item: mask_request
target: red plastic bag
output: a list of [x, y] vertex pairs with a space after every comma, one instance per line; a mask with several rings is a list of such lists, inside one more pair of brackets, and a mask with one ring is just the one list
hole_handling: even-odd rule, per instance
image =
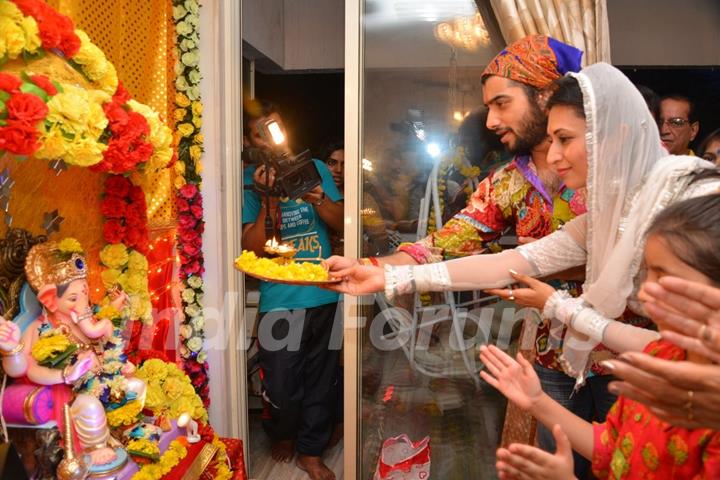
[[426, 437], [417, 442], [412, 442], [407, 435], [403, 434], [396, 437], [392, 437], [384, 441], [382, 447], [376, 471], [373, 480], [425, 480], [430, 478], [430, 438]]

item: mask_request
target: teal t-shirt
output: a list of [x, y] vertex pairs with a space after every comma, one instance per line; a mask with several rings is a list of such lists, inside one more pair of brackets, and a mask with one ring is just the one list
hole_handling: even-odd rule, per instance
[[[331, 254], [331, 245], [327, 226], [322, 220], [313, 205], [298, 199], [280, 203], [280, 229], [282, 241], [292, 244], [298, 251], [296, 258], [328, 258]], [[301, 308], [310, 308], [339, 301], [337, 293], [315, 287], [286, 285], [269, 282], [261, 282], [259, 311], [263, 313], [275, 310], [287, 310]], [[261, 197], [255, 190], [243, 189], [242, 225], [255, 222], [261, 207]], [[328, 199], [335, 202], [343, 199], [339, 192], [326, 165], [317, 159], [313, 159], [321, 177], [323, 189]], [[244, 168], [244, 183], [252, 186], [255, 166]]]

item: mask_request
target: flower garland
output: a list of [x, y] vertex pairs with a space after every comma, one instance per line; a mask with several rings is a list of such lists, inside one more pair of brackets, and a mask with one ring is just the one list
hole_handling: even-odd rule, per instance
[[151, 359], [144, 362], [135, 375], [146, 382], [147, 388], [145, 408], [149, 409], [155, 417], [166, 416], [172, 419], [177, 419], [184, 412], [189, 413], [193, 419], [206, 424], [208, 417], [207, 412], [203, 405], [202, 401], [195, 391], [188, 375], [174, 364], [157, 359]]
[[[128, 294], [130, 301], [130, 319], [139, 319], [146, 323], [152, 322], [152, 306], [148, 286], [148, 261], [139, 251], [129, 249], [122, 243], [106, 245], [100, 252], [100, 261], [107, 269], [101, 273], [101, 278], [106, 289], [110, 290], [118, 285]], [[107, 305], [107, 296], [103, 301]]]
[[142, 466], [139, 471], [132, 476], [130, 480], [156, 480], [168, 473], [187, 455], [186, 440], [182, 437], [172, 441], [167, 449], [156, 463], [150, 463]]
[[178, 147], [178, 160], [175, 166], [177, 175], [175, 185], [177, 190], [176, 199], [179, 214], [177, 236], [177, 246], [180, 258], [180, 278], [183, 283], [182, 298], [184, 317], [180, 329], [181, 344], [179, 352], [184, 361], [184, 368], [193, 381], [193, 385], [205, 404], [209, 406], [208, 367], [203, 349], [204, 333], [204, 322], [202, 302], [204, 287], [202, 276], [203, 272], [202, 235], [204, 228], [202, 197], [200, 190], [202, 169], [201, 158], [203, 152], [202, 117], [203, 106], [201, 102], [199, 84], [201, 77], [198, 63], [199, 57], [199, 0], [173, 0], [173, 16], [175, 23], [177, 58], [175, 68], [177, 93], [175, 99], [176, 108], [173, 116], [176, 123], [176, 139]]

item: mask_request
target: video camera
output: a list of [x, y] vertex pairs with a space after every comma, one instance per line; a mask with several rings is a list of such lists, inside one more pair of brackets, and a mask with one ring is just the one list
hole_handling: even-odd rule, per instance
[[275, 180], [272, 188], [262, 184], [255, 183], [254, 187], [259, 193], [270, 196], [285, 197], [293, 200], [303, 196], [323, 182], [308, 149], [293, 157], [286, 145], [286, 137], [279, 123], [275, 119], [267, 118], [258, 122], [257, 126], [260, 136], [271, 148], [254, 148], [246, 149], [245, 159], [257, 165], [265, 165], [267, 172], [271, 168], [275, 170]]

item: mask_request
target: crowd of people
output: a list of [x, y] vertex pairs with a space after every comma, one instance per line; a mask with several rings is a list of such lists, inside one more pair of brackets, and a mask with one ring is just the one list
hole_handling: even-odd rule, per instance
[[[390, 255], [356, 259], [335, 255], [325, 261], [332, 275], [343, 280], [331, 289], [353, 296], [383, 291], [389, 300], [410, 292], [480, 290], [542, 312], [542, 323], [536, 332], [532, 362], [520, 354], [514, 358], [494, 346], [482, 347], [483, 379], [503, 393], [517, 408], [539, 419], [537, 445], [514, 444], [497, 451], [497, 472], [502, 479], [629, 478], [720, 478], [720, 314], [720, 255], [716, 248], [720, 230], [720, 130], [710, 133], [699, 145], [697, 155], [689, 148], [700, 130], [694, 102], [682, 95], [657, 96], [648, 88], [635, 85], [614, 66], [600, 63], [581, 68], [582, 51], [551, 38], [537, 35], [509, 45], [492, 60], [482, 75], [484, 111], [479, 116], [513, 157], [480, 180], [465, 206], [422, 240], [402, 244]], [[329, 353], [329, 333], [337, 302], [334, 292], [268, 284], [261, 288], [260, 324], [302, 309], [306, 321], [300, 351], [260, 349], [267, 430], [274, 442], [274, 458], [287, 461], [297, 449], [298, 463], [314, 480], [335, 478], [319, 458], [324, 448], [331, 444], [337, 415], [339, 372], [337, 352]], [[272, 201], [272, 205], [248, 187], [243, 210], [244, 244], [262, 255], [266, 211], [280, 219], [282, 237], [319, 236], [323, 252], [341, 252], [344, 152], [341, 142], [331, 142], [316, 163], [324, 182], [299, 202]], [[299, 232], [281, 222], [301, 215], [312, 217], [317, 230]], [[249, 165], [245, 177], [248, 184], [268, 184], [274, 174]], [[250, 118], [245, 136], [250, 145], [262, 146], [253, 131], [253, 121], [277, 113], [269, 110]], [[503, 251], [498, 239], [511, 231], [521, 245]]]

